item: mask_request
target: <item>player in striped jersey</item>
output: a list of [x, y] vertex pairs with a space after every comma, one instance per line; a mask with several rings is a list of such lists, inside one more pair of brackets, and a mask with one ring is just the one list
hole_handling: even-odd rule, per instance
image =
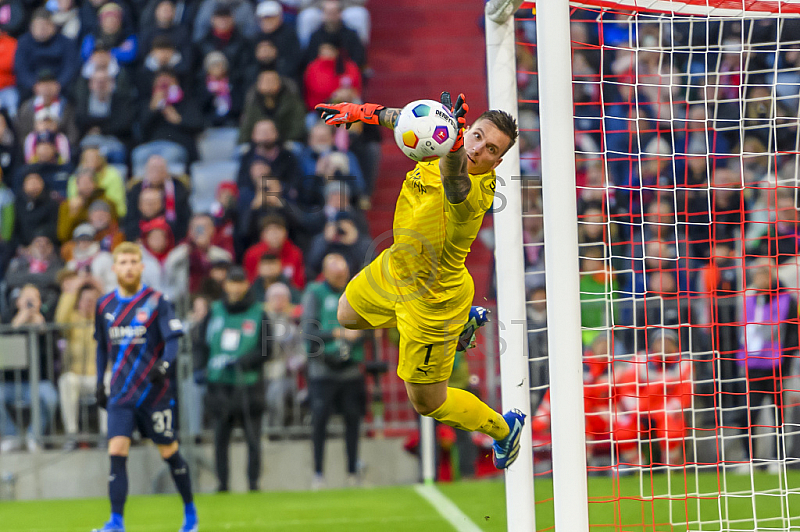
[[[474, 292], [473, 280], [465, 266], [465, 259], [481, 225], [485, 213], [492, 205], [495, 188], [495, 169], [518, 136], [516, 121], [507, 112], [495, 110], [485, 112], [467, 129], [463, 128], [468, 107], [461, 94], [453, 107], [448, 93], [442, 93], [442, 101], [459, 123], [458, 136], [450, 153], [437, 160], [419, 163], [406, 177], [396, 205], [393, 227], [394, 244], [381, 254], [349, 283], [339, 302], [338, 319], [344, 327], [355, 329], [397, 327], [400, 334], [398, 376], [405, 381], [407, 393], [416, 411], [453, 427], [485, 433], [494, 439], [494, 462], [497, 468], [506, 468], [517, 458], [524, 415], [514, 409], [502, 416], [469, 392], [447, 386], [457, 350], [464, 349], [475, 329], [487, 320], [477, 307], [470, 308]], [[394, 129], [400, 110], [373, 104], [318, 104], [325, 123], [339, 125], [361, 121]]]
[[[128, 489], [126, 463], [134, 427], [156, 444], [162, 457], [168, 465], [184, 504], [184, 523], [178, 532], [197, 532], [197, 518], [187, 465], [179, 451], [175, 422], [176, 394], [173, 365], [177, 355], [179, 338], [183, 333], [182, 323], [175, 317], [172, 304], [159, 292], [141, 283], [143, 267], [141, 250], [137, 244], [126, 242], [115, 247], [113, 267], [120, 287], [99, 299], [96, 313], [95, 336], [97, 340], [97, 404], [108, 411], [108, 450], [110, 457], [109, 495], [111, 503], [111, 519], [98, 532], [124, 532], [123, 511]], [[109, 361], [113, 365], [109, 392], [102, 381]]]

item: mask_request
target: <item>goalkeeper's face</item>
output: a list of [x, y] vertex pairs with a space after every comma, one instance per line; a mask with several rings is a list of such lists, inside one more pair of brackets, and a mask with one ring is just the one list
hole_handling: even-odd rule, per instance
[[139, 287], [144, 266], [140, 256], [133, 253], [121, 253], [116, 257], [112, 268], [117, 277], [118, 284], [127, 292], [136, 292]]
[[510, 138], [499, 130], [490, 120], [482, 119], [471, 125], [464, 133], [464, 146], [468, 159], [468, 172], [474, 175], [487, 173], [495, 168], [502, 161], [502, 157], [511, 142]]

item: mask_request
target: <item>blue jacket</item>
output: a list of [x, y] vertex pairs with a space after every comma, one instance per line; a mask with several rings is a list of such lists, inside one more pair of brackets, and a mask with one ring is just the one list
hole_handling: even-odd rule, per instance
[[15, 57], [14, 69], [18, 86], [25, 91], [31, 91], [36, 81], [38, 73], [45, 68], [52, 70], [61, 86], [65, 90], [69, 87], [79, 70], [81, 65], [76, 42], [59, 33], [44, 43], [37, 42], [28, 31], [19, 39]]
[[[120, 65], [126, 65], [130, 64], [136, 59], [138, 51], [138, 44], [136, 36], [131, 34], [116, 46], [111, 49], [110, 54], [116, 59]], [[94, 50], [97, 38], [93, 33], [85, 36], [82, 42], [80, 51], [83, 61], [88, 60]]]

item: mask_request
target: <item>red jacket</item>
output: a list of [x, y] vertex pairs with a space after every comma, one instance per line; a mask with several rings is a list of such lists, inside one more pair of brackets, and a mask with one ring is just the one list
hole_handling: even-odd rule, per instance
[[290, 278], [299, 289], [304, 289], [306, 281], [303, 258], [301, 250], [287, 239], [280, 250], [271, 250], [265, 242], [259, 242], [246, 250], [243, 260], [243, 267], [248, 276], [249, 281], [252, 283], [257, 276], [258, 263], [263, 255], [269, 251], [279, 254], [283, 268], [283, 274], [288, 278]]
[[0, 90], [16, 84], [14, 73], [14, 60], [17, 47], [17, 40], [6, 34], [0, 34]]
[[308, 109], [313, 109], [316, 104], [328, 102], [335, 91], [341, 87], [354, 87], [360, 94], [362, 85], [361, 75], [356, 63], [350, 60], [345, 60], [343, 74], [336, 74], [336, 60], [317, 58], [309, 64], [304, 74], [305, 101]]

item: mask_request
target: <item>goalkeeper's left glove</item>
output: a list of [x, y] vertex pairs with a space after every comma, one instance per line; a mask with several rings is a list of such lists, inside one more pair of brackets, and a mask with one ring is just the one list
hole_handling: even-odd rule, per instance
[[321, 116], [326, 124], [338, 126], [345, 123], [349, 129], [349, 124], [360, 121], [368, 124], [379, 125], [378, 113], [385, 108], [385, 106], [367, 103], [363, 104], [357, 104], [344, 102], [336, 104], [319, 104], [314, 107], [321, 112]]
[[170, 366], [168, 362], [163, 360], [158, 360], [153, 366], [150, 370], [148, 374], [148, 378], [152, 384], [160, 384], [165, 380]]
[[450, 151], [455, 152], [459, 150], [463, 145], [463, 133], [466, 125], [465, 114], [469, 111], [469, 107], [466, 103], [464, 94], [460, 93], [454, 106], [452, 103], [450, 92], [444, 91], [441, 95], [440, 101], [445, 107], [449, 109], [452, 115], [456, 121], [458, 130], [456, 140]]

